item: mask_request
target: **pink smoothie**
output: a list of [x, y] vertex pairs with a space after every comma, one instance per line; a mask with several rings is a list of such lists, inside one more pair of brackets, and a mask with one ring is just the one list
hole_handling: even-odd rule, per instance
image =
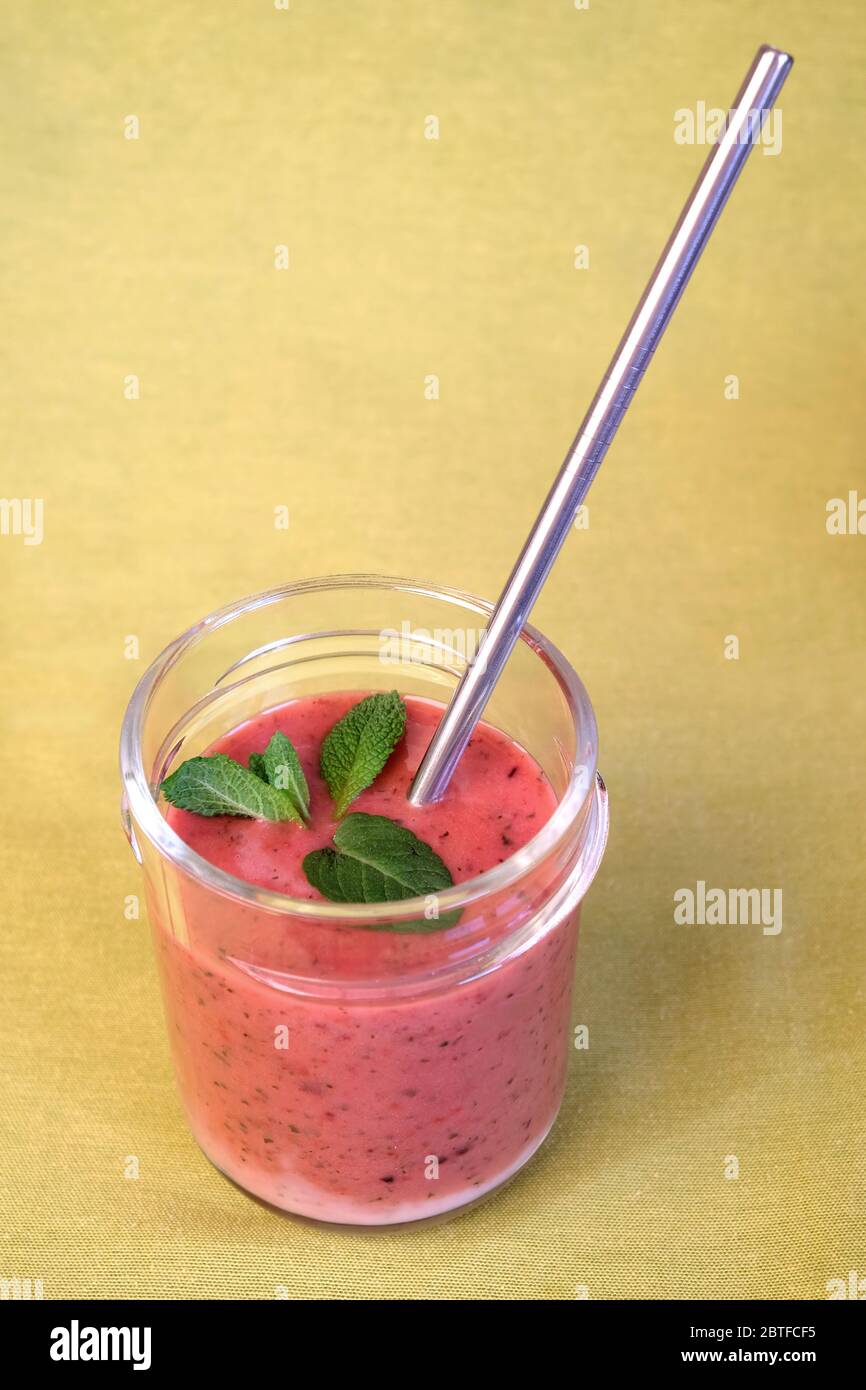
[[[323, 997], [301, 996], [260, 965], [263, 959], [288, 971], [339, 964], [343, 976], [383, 973], [442, 948], [438, 933], [405, 935], [350, 927], [335, 935], [316, 923], [285, 931], [278, 916], [250, 925], [236, 905], [189, 891], [181, 909], [151, 901], [176, 1068], [191, 1127], [203, 1150], [221, 1170], [255, 1195], [283, 1209], [328, 1222], [383, 1224], [432, 1216], [478, 1197], [508, 1178], [542, 1142], [556, 1115], [563, 1091], [577, 918], [570, 914], [484, 975], [405, 996], [387, 989], [360, 1000], [350, 989]], [[458, 883], [494, 867], [527, 843], [553, 812], [557, 800], [541, 770], [525, 751], [491, 726], [480, 724], [441, 803], [416, 810], [405, 799], [410, 783], [442, 711], [440, 706], [407, 696], [407, 731], [376, 783], [358, 797], [351, 810], [386, 815], [409, 827], [439, 853]], [[327, 731], [365, 692], [303, 698], [265, 713], [223, 737], [211, 748], [244, 762], [280, 728], [296, 746], [311, 788], [311, 821], [308, 828], [229, 817], [204, 818], [167, 806], [168, 823], [205, 859], [243, 880], [300, 898], [321, 901], [300, 867], [307, 852], [330, 843], [335, 826], [327, 790], [318, 773], [319, 748]]]

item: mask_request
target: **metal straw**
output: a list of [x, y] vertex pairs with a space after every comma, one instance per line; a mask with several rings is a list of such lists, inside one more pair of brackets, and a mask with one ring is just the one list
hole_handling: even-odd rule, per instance
[[442, 796], [571, 526], [706, 243], [791, 68], [793, 60], [786, 52], [764, 45], [757, 54], [730, 111], [722, 137], [710, 153], [495, 608], [473, 663], [466, 669], [420, 765], [409, 793], [409, 802], [420, 807]]

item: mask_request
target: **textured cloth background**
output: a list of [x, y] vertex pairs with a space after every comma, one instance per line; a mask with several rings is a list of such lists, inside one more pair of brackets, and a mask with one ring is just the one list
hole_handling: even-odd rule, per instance
[[[45, 499], [43, 544], [0, 535], [3, 578], [2, 773], [2, 1239], [0, 1276], [42, 1278], [45, 1296], [432, 1298], [827, 1297], [827, 1280], [865, 1274], [863, 1056], [866, 536], [827, 534], [826, 502], [866, 488], [863, 464], [863, 124], [866, 21], [860, 0], [653, 0], [464, 3], [234, 0], [71, 0], [60, 6], [13, 0], [4, 12], [0, 136], [7, 186], [3, 217], [2, 496]], [[613, 818], [609, 853], [585, 907], [574, 1020], [589, 1026], [590, 1049], [574, 1053], [563, 1117], [541, 1155], [501, 1197], [447, 1226], [388, 1234], [335, 1234], [283, 1219], [248, 1200], [212, 1169], [189, 1138], [175, 1095], [146, 923], [123, 916], [139, 874], [119, 827], [116, 740], [124, 705], [145, 664], [189, 622], [237, 596], [312, 573], [370, 568], [419, 575], [495, 596], [707, 151], [673, 140], [676, 110], [728, 105], [759, 42], [789, 46], [798, 59], [784, 92], [782, 154], [755, 152], [591, 496], [589, 529], [571, 535], [534, 617], [578, 666], [596, 705]], [[675, 925], [673, 893], [696, 884], [783, 889], [784, 927]]]

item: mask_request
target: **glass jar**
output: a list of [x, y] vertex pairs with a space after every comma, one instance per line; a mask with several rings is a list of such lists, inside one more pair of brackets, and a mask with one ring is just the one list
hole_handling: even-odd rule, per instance
[[587, 693], [565, 658], [541, 633], [527, 625], [493, 693], [484, 717], [534, 756], [557, 795], [557, 809], [532, 840], [500, 864], [437, 895], [438, 910], [450, 925], [424, 933], [394, 930], [425, 915], [425, 900], [351, 905], [295, 899], [243, 881], [205, 861], [167, 824], [157, 799], [160, 782], [180, 761], [204, 752], [222, 734], [269, 708], [321, 692], [393, 690], [445, 703], [480, 643], [492, 606], [470, 595], [405, 579], [350, 575], [309, 579], [242, 600], [203, 619], [166, 648], [142, 677], [126, 711], [121, 738], [122, 818], [141, 866], [180, 1092], [192, 1133], [208, 1158], [239, 1186], [278, 1209], [318, 1221], [361, 1226], [414, 1222], [459, 1209], [494, 1190], [516, 1173], [545, 1140], [561, 1104], [570, 1045], [570, 1006], [580, 903], [601, 861], [607, 834], [607, 795], [596, 769], [597, 730]]

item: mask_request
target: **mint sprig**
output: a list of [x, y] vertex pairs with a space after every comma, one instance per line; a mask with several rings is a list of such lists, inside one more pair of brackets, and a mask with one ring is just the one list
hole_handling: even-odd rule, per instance
[[353, 800], [374, 781], [384, 767], [404, 731], [406, 719], [405, 705], [396, 691], [371, 695], [355, 705], [331, 730], [323, 742], [320, 758], [321, 772], [333, 799], [336, 817], [342, 817]]
[[287, 791], [301, 818], [306, 821], [309, 817], [309, 788], [297, 752], [288, 737], [282, 731], [276, 731], [272, 736], [262, 756], [262, 763], [267, 781], [275, 788]]
[[[344, 903], [383, 903], [433, 895], [454, 884], [450, 871], [434, 850], [411, 831], [386, 817], [356, 812], [349, 814], [333, 833], [334, 848], [327, 847], [310, 853], [303, 859], [303, 868], [309, 883], [330, 901]], [[383, 929], [416, 932], [437, 930], [455, 925], [460, 913], [453, 911], [442, 915], [393, 925]]]
[[303, 817], [291, 793], [287, 790], [274, 786], [225, 754], [194, 757], [186, 761], [161, 784], [161, 791], [172, 805], [204, 816], [235, 815], [277, 822], [294, 821], [303, 825]]

